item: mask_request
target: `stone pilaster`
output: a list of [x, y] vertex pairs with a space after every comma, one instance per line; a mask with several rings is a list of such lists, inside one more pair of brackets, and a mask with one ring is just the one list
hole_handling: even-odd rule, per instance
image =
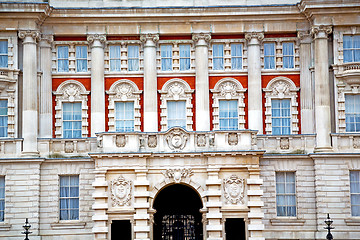
[[156, 44], [159, 39], [159, 34], [152, 34], [144, 34], [140, 36], [140, 40], [143, 42], [144, 46], [144, 114], [144, 132], [158, 132], [158, 112], [157, 89], [157, 81], [156, 58]]
[[23, 142], [23, 147], [22, 151], [25, 156], [37, 156], [38, 154], [37, 146], [38, 128], [38, 100], [37, 93], [38, 89], [37, 72], [37, 40], [39, 40], [40, 35], [40, 31], [31, 30], [19, 31], [18, 37], [23, 40], [23, 97], [22, 95], [23, 104], [22, 114], [23, 120], [22, 132]]
[[106, 174], [107, 170], [100, 169], [102, 170], [94, 170], [95, 175], [95, 179], [92, 185], [95, 189], [93, 195], [95, 202], [92, 207], [94, 211], [94, 215], [93, 215], [92, 219], [94, 223], [92, 231], [94, 235], [95, 240], [104, 240], [108, 239], [108, 225], [107, 227], [108, 217], [107, 213], [108, 205], [108, 201], [107, 203], [108, 195], [107, 190], [108, 186], [108, 182], [106, 180]]
[[260, 43], [264, 37], [264, 33], [255, 32], [250, 33], [246, 33], [245, 37], [247, 41], [248, 49], [248, 115], [249, 129], [258, 130], [258, 134], [263, 134], [263, 124], [262, 101], [261, 73]]
[[208, 44], [211, 39], [211, 35], [208, 33], [197, 33], [193, 34], [192, 38], [195, 44], [195, 55], [196, 77], [196, 92], [195, 90], [196, 96], [196, 131], [210, 131], [210, 123], [209, 90], [208, 62]]
[[106, 35], [92, 34], [88, 35], [87, 39], [91, 48], [91, 100], [91, 136], [94, 137], [97, 132], [105, 132], [105, 98], [104, 75], [104, 46], [106, 39]]
[[207, 201], [206, 205], [208, 210], [206, 214], [206, 232], [207, 240], [220, 240], [224, 238], [224, 236], [222, 236], [223, 232], [222, 216], [221, 209], [221, 179], [219, 179], [219, 174], [220, 168], [208, 168], [208, 177], [206, 181], [207, 189]]
[[300, 90], [301, 120], [301, 133], [306, 134], [311, 134], [315, 133], [315, 124], [314, 101], [314, 88], [311, 76], [311, 70], [310, 72], [311, 62], [311, 44], [312, 40], [311, 35], [308, 31], [298, 31], [298, 38], [300, 42], [300, 86], [301, 92]]
[[52, 120], [53, 116], [52, 115], [52, 85], [51, 64], [52, 60], [51, 51], [51, 45], [53, 41], [53, 35], [41, 35], [40, 44], [39, 42], [40, 48], [40, 66], [42, 74], [40, 84], [40, 100], [39, 123], [39, 137], [44, 138], [52, 138], [52, 129], [53, 125]]
[[328, 50], [328, 36], [332, 31], [331, 26], [312, 26], [312, 33], [314, 36], [315, 47], [314, 45], [315, 53], [315, 97], [315, 123], [317, 136], [316, 139], [316, 151], [328, 151], [332, 149], [331, 144], [331, 139], [330, 132], [331, 134], [330, 93], [329, 71]]

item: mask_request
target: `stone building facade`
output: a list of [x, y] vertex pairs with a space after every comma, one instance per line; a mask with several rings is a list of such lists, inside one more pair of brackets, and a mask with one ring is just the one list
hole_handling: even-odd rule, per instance
[[288, 239], [325, 239], [324, 220], [328, 212], [334, 222], [333, 239], [360, 239], [360, 3], [356, 0], [278, 0], [250, 2], [243, 0], [189, 2], [90, 0], [52, 0], [41, 2], [27, 0], [21, 2], [3, 1], [0, 5], [0, 239], [20, 239], [25, 217], [31, 222], [31, 240], [120, 239], [152, 240], [167, 239], [206, 240], [235, 239], [263, 240]]

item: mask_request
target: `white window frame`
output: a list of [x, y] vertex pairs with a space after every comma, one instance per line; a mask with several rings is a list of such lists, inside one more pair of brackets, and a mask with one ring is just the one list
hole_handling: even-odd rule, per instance
[[354, 174], [358, 174], [360, 179], [360, 171], [358, 170], [350, 170], [349, 174], [350, 188], [350, 194], [351, 210], [351, 215], [355, 217], [360, 217], [360, 202], [359, 205], [357, 205], [359, 209], [359, 212], [356, 214], [354, 214], [353, 207], [356, 204], [353, 204], [352, 197], [352, 196], [356, 195], [360, 197], [360, 181], [355, 183], [358, 183], [359, 189], [357, 189], [357, 192], [353, 192], [352, 189], [353, 189], [352, 185], [351, 176], [352, 172]]
[[[295, 200], [295, 206], [293, 205], [280, 205], [286, 207], [288, 206], [295, 207], [295, 215], [288, 215], [287, 210], [285, 215], [279, 215], [278, 208], [278, 201], [276, 200], [276, 213], [277, 217], [295, 217], [298, 215], [297, 206], [297, 198], [296, 194], [297, 190], [296, 177], [296, 172], [292, 171], [278, 171], [276, 172], [275, 173], [276, 194], [276, 199], [279, 195], [282, 196], [286, 197], [287, 196], [294, 196]], [[294, 174], [294, 193], [290, 193], [286, 191], [286, 187], [288, 183], [286, 180], [286, 175], [291, 173], [292, 174]], [[280, 183], [285, 185], [285, 192], [283, 193], [278, 193], [278, 190], [277, 185]], [[279, 182], [276, 180], [277, 176], [277, 174], [284, 174], [285, 182]]]
[[[127, 62], [128, 70], [130, 72], [136, 72], [140, 70], [140, 46], [138, 45], [133, 44], [129, 44], [128, 46], [127, 44], [127, 52], [128, 50], [127, 55], [128, 58]], [[129, 48], [133, 47], [137, 47], [138, 49], [138, 56], [136, 57], [130, 57], [130, 56], [129, 52], [130, 54]], [[135, 70], [132, 70], [131, 71], [129, 62], [132, 61], [137, 61], [137, 65], [139, 67]]]
[[[161, 71], [166, 72], [172, 71], [173, 69], [173, 45], [168, 43], [166, 45], [165, 43], [160, 45], [160, 49], [161, 65]], [[169, 57], [164, 57], [162, 56], [163, 50], [164, 47], [165, 49], [165, 45], [166, 47], [170, 47], [170, 52], [171, 56]], [[169, 60], [170, 58], [170, 62], [171, 66], [170, 69], [163, 69], [163, 60]]]
[[212, 108], [213, 106], [213, 130], [220, 130], [219, 107], [219, 101], [224, 100], [237, 100], [238, 104], [238, 129], [245, 129], [245, 105], [244, 101], [246, 89], [242, 85], [239, 81], [233, 78], [225, 78], [220, 80], [215, 84], [214, 89], [210, 89], [213, 94], [213, 103]]
[[[0, 208], [0, 214], [1, 212], [3, 216], [3, 218], [2, 220], [0, 216], [0, 222], [4, 222], [5, 220], [5, 210], [6, 208], [5, 203], [6, 205], [5, 199], [5, 191], [6, 181], [5, 176], [0, 176], [0, 178], [4, 181], [1, 181], [5, 184], [2, 186], [0, 184], [0, 192], [3, 192], [3, 196], [4, 196], [2, 199], [0, 196], [0, 202], [3, 202], [3, 209]], [[0, 215], [1, 217], [1, 214]]]
[[56, 91], [54, 92], [56, 105], [55, 108], [55, 135], [57, 139], [63, 137], [63, 108], [63, 103], [66, 102], [72, 103], [77, 102], [81, 102], [82, 110], [82, 138], [86, 138], [88, 135], [88, 104], [87, 106], [89, 92], [91, 91], [87, 91], [83, 84], [75, 80], [67, 80], [59, 85]]
[[[217, 71], [224, 71], [225, 69], [225, 64], [224, 57], [225, 53], [224, 48], [225, 50], [225, 44], [223, 43], [213, 43], [212, 46], [212, 70]], [[214, 46], [222, 46], [223, 52], [222, 56], [214, 56]], [[215, 68], [215, 64], [214, 64], [216, 59], [218, 59], [222, 60], [222, 68]]]
[[[109, 48], [109, 71], [112, 72], [120, 72], [121, 70], [121, 45], [110, 45]], [[120, 55], [118, 56], [113, 57], [111, 53], [111, 49], [115, 47], [119, 47], [120, 49]], [[120, 65], [119, 63], [119, 67], [118, 71], [117, 69], [111, 69], [111, 62], [114, 61], [119, 61]]]
[[[295, 43], [290, 41], [286, 41], [282, 42], [282, 57], [283, 69], [294, 69], [295, 67]], [[294, 54], [290, 55], [285, 55], [284, 52], [284, 44], [288, 44], [286, 43], [291, 43], [292, 45], [292, 53]], [[289, 67], [285, 67], [284, 62], [284, 58], [286, 57], [291, 57], [293, 60], [293, 66]]]
[[[243, 68], [243, 53], [244, 55], [243, 45], [242, 43], [232, 42], [234, 43], [230, 43], [231, 55], [231, 70], [242, 70]], [[239, 45], [241, 49], [241, 54], [240, 56], [234, 55], [233, 56], [232, 46], [234, 46], [235, 45]], [[233, 60], [238, 60], [236, 59], [240, 59], [240, 66], [241, 64], [240, 68], [233, 68]]]
[[[344, 34], [343, 37], [343, 47], [342, 45], [343, 51], [343, 62], [346, 63], [351, 63], [360, 62], [360, 60], [359, 61], [355, 61], [355, 51], [359, 51], [360, 53], [360, 45], [359, 48], [345, 48], [344, 45], [344, 39], [347, 35], [348, 36], [352, 38], [355, 36], [359, 36], [360, 39], [360, 35], [358, 34]], [[353, 52], [352, 57], [352, 61], [345, 62], [345, 56], [344, 51], [346, 51], [347, 50], [351, 51]], [[358, 56], [359, 60], [360, 58], [360, 56]], [[353, 40], [352, 41], [353, 43]]]
[[[82, 127], [79, 128], [81, 129], [74, 129], [73, 127], [70, 129], [66, 129], [65, 128], [64, 126], [66, 122], [70, 122], [72, 123], [76, 122], [80, 122], [80, 125], [82, 125], [82, 120], [75, 120], [73, 119], [69, 120], [65, 120], [64, 117], [65, 109], [64, 105], [69, 104], [71, 104], [73, 109], [75, 103], [76, 104], [80, 104], [80, 110], [81, 108], [81, 102], [62, 102], [63, 114], [62, 123], [63, 129], [62, 127], [63, 133], [63, 138], [71, 139], [75, 138], [79, 138], [74, 136], [74, 130], [80, 130], [80, 137], [81, 139], [81, 133]], [[68, 131], [70, 130], [72, 132], [71, 137], [66, 137], [65, 135], [65, 131], [67, 130]], [[82, 113], [82, 109], [80, 112], [80, 117]], [[74, 113], [74, 111], [71, 112]]]
[[[346, 96], [358, 96], [360, 99], [360, 94], [344, 94], [345, 102], [345, 131], [351, 133], [351, 132], [355, 133], [359, 133], [360, 132], [360, 128], [357, 129], [356, 126], [356, 121], [355, 124], [355, 131], [350, 131], [347, 129], [346, 128], [346, 115], [349, 114], [356, 114], [360, 115], [360, 110], [359, 112], [347, 113], [346, 110]], [[360, 106], [360, 101], [358, 103]]]
[[[289, 110], [290, 112], [289, 116], [284, 116], [281, 114], [278, 116], [273, 116], [273, 114], [271, 115], [272, 119], [272, 133], [275, 134], [274, 131], [274, 126], [273, 122], [274, 118], [281, 119], [281, 120], [285, 118], [288, 119], [289, 119], [289, 133], [286, 134], [282, 132], [282, 128], [285, 126], [278, 126], [275, 127], [279, 127], [281, 128], [281, 133], [276, 135], [286, 135], [291, 134], [291, 99], [286, 98], [280, 99], [272, 98], [271, 101], [271, 106], [272, 110], [274, 109], [273, 102], [274, 101], [281, 101], [288, 100], [290, 104], [289, 106]], [[280, 113], [282, 112], [283, 108], [280, 107]]]
[[337, 85], [337, 132], [342, 133], [352, 133], [346, 131], [346, 122], [345, 101], [345, 95], [360, 94], [358, 90], [358, 86], [356, 84], [352, 84], [350, 85], [346, 83], [342, 82], [338, 82]]
[[[134, 102], [132, 101], [117, 101], [113, 104], [115, 104], [115, 127], [116, 132], [133, 132], [134, 130], [134, 125], [135, 119]], [[116, 105], [119, 104], [123, 104], [125, 105], [130, 103], [132, 103], [132, 113], [133, 117], [130, 119], [129, 117], [128, 119], [125, 113], [124, 116], [122, 119], [118, 119], [116, 116], [117, 116], [117, 110]], [[132, 121], [132, 128], [131, 130], [127, 130], [123, 128], [123, 129], [118, 130], [117, 127], [117, 123], [120, 122], [126, 122], [128, 121]]]
[[[76, 221], [80, 220], [80, 176], [78, 175], [60, 175], [59, 178], [59, 215], [59, 220], [62, 221], [71, 221], [76, 220]], [[78, 218], [74, 219], [61, 219], [61, 200], [62, 200], [66, 199], [78, 199], [78, 203], [79, 207], [77, 210], [78, 210]], [[64, 177], [68, 177], [69, 179], [69, 185], [65, 187], [68, 187], [69, 189], [69, 193], [70, 191], [70, 187], [71, 189], [72, 185], [70, 185], [70, 178], [73, 177], [77, 177], [78, 179], [79, 184], [77, 185], [78, 191], [78, 196], [76, 197], [70, 197], [72, 196], [66, 197], [62, 197], [61, 194], [61, 189], [62, 187], [61, 182], [61, 178], [63, 178]], [[68, 211], [71, 209], [69, 208], [66, 210]]]
[[284, 77], [276, 77], [269, 82], [266, 88], [262, 89], [265, 93], [265, 134], [272, 134], [272, 112], [271, 99], [290, 99], [291, 109], [291, 120], [290, 125], [291, 129], [290, 134], [298, 134], [299, 132], [298, 106], [298, 102], [297, 101], [299, 89], [291, 79]]
[[0, 42], [6, 42], [6, 53], [0, 53], [0, 57], [5, 57], [6, 59], [6, 66], [0, 66], [0, 68], [9, 68], [9, 41], [6, 39], [0, 39]]
[[162, 132], [168, 130], [167, 105], [167, 101], [186, 101], [185, 110], [186, 108], [186, 130], [191, 131], [193, 130], [193, 121], [192, 119], [193, 115], [192, 108], [193, 110], [192, 99], [192, 95], [194, 91], [191, 89], [189, 84], [185, 81], [181, 79], [176, 79], [176, 78], [167, 81], [159, 92], [161, 94], [160, 99], [161, 103], [160, 107], [161, 111], [160, 115], [161, 119], [160, 123]]
[[[168, 100], [166, 101], [167, 107], [167, 121], [168, 128], [177, 127], [187, 128], [186, 127], [186, 123], [187, 119], [186, 112], [186, 100], [178, 100], [176, 101], [172, 100]], [[184, 116], [186, 116], [182, 119], [180, 119], [170, 118], [170, 103], [172, 102], [177, 105], [179, 103], [181, 102], [184, 103]], [[184, 121], [184, 125], [181, 126], [179, 125], [170, 126], [169, 122], [174, 120], [182, 120]], [[177, 107], [179, 106], [175, 106]]]
[[[70, 54], [70, 46], [68, 45], [57, 45], [56, 50], [56, 56], [57, 64], [56, 66], [57, 72], [62, 73], [66, 73], [70, 72], [70, 60], [69, 62]], [[59, 55], [59, 47], [67, 47], [68, 49], [68, 57], [66, 58], [60, 58]], [[60, 71], [59, 68], [59, 60], [62, 60], [67, 61], [68, 71]]]
[[[187, 44], [183, 43], [184, 44], [179, 44], [179, 71], [187, 71], [191, 70], [191, 44]], [[181, 46], [188, 46], [189, 48], [189, 57], [186, 57], [182, 56], [181, 51]], [[190, 63], [188, 69], [181, 69], [181, 65], [182, 59], [188, 59], [189, 63]]]
[[[87, 45], [76, 45], [75, 48], [75, 60], [76, 72], [83, 73], [89, 72], [88, 71], [88, 53], [89, 49]], [[85, 47], [86, 49], [86, 58], [80, 58], [77, 56], [78, 52], [78, 47]], [[86, 70], [84, 71], [80, 71], [78, 68], [78, 61], [85, 61], [86, 63]]]
[[[6, 130], [5, 134], [6, 132], [5, 136], [0, 136], [0, 138], [7, 138], [8, 136], [8, 132], [9, 132], [8, 130], [9, 126], [8, 128], [9, 118], [9, 104], [8, 99], [1, 99], [0, 97], [0, 102], [2, 101], [6, 101], [7, 106], [6, 109], [6, 113], [7, 111], [6, 115], [0, 115], [0, 117], [5, 117], [7, 118], [6, 123]], [[1, 125], [0, 128], [2, 127]]]
[[113, 83], [107, 92], [108, 96], [109, 105], [108, 106], [109, 112], [108, 116], [109, 120], [108, 124], [109, 128], [109, 131], [114, 132], [116, 131], [115, 106], [115, 102], [126, 102], [130, 101], [134, 102], [134, 131], [141, 131], [141, 115], [140, 108], [141, 110], [140, 101], [140, 96], [142, 92], [133, 81], [126, 79], [122, 79]]
[[[277, 68], [276, 57], [276, 43], [274, 42], [264, 42], [263, 49], [264, 47], [264, 58], [263, 63], [264, 61], [264, 67], [262, 68], [267, 69], [271, 69], [273, 70]], [[269, 44], [273, 44], [274, 48], [274, 55], [265, 55], [265, 45], [271, 45]], [[274, 68], [265, 68], [265, 59], [274, 59]]]

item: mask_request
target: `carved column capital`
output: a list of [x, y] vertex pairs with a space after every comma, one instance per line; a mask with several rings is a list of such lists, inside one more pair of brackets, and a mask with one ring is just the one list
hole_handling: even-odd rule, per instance
[[40, 39], [39, 38], [41, 45], [39, 46], [44, 47], [51, 47], [51, 43], [52, 44], [54, 40], [54, 36], [51, 34], [41, 34]]
[[312, 26], [311, 32], [315, 39], [320, 38], [327, 38], [330, 33], [331, 35], [332, 31], [332, 26], [322, 25], [318, 26]]
[[[207, 45], [210, 42], [211, 38], [211, 34], [209, 33], [193, 33], [192, 38], [192, 39], [195, 43], [196, 46], [201, 45], [205, 42]], [[201, 42], [202, 42], [201, 40], [205, 41], [202, 44]]]
[[250, 33], [245, 33], [245, 38], [250, 44], [251, 40], [255, 40], [254, 39], [258, 41], [259, 44], [264, 38], [264, 33], [260, 32], [248, 32]]
[[106, 35], [102, 34], [90, 34], [87, 36], [87, 40], [90, 46], [90, 47], [94, 48], [92, 47], [104, 47], [104, 45], [106, 41]]
[[297, 36], [297, 37], [300, 42], [300, 44], [310, 44], [312, 40], [311, 34], [309, 30], [306, 30], [302, 31], [298, 31]]
[[36, 30], [20, 30], [18, 33], [18, 37], [21, 39], [26, 39], [27, 38], [28, 38], [26, 42], [25, 41], [25, 40], [24, 41], [24, 43], [30, 42], [31, 40], [29, 39], [32, 39], [32, 43], [33, 42], [35, 42], [40, 39], [40, 32]]
[[144, 45], [145, 46], [155, 46], [156, 42], [160, 41], [159, 40], [159, 34], [155, 33], [157, 34], [149, 33], [145, 33], [147, 34], [141, 34], [140, 36], [140, 40]]

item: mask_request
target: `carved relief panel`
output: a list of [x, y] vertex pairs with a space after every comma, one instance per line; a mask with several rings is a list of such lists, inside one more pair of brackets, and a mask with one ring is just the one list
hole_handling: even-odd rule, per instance
[[243, 179], [235, 175], [230, 176], [230, 177], [223, 180], [223, 186], [225, 202], [226, 204], [235, 205], [239, 205], [244, 204], [244, 199], [245, 183], [245, 179]]
[[130, 180], [126, 180], [123, 176], [119, 176], [118, 178], [111, 181], [110, 185], [111, 195], [112, 205], [113, 207], [117, 207], [130, 206], [132, 197], [132, 181]]

